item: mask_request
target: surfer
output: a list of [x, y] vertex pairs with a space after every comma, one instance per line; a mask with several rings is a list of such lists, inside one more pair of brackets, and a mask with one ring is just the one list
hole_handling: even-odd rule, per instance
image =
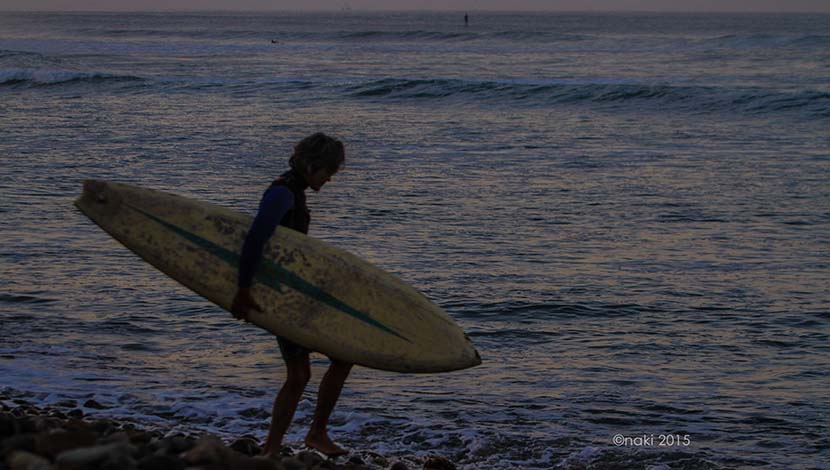
[[[259, 209], [244, 242], [240, 262], [237, 291], [231, 309], [235, 318], [247, 321], [247, 313], [252, 310], [263, 310], [251, 297], [250, 289], [256, 269], [261, 260], [264, 246], [279, 224], [305, 233], [309, 230], [310, 214], [306, 204], [305, 190], [309, 188], [318, 192], [341, 167], [345, 159], [344, 147], [340, 141], [321, 133], [316, 133], [302, 140], [296, 145], [289, 161], [290, 169], [275, 180], [265, 192], [261, 200]], [[303, 392], [310, 378], [309, 350], [284, 338], [277, 336], [287, 372], [286, 379], [274, 402], [270, 427], [263, 449], [264, 455], [277, 455], [281, 452], [283, 438], [292, 420]], [[313, 421], [304, 442], [307, 446], [331, 457], [344, 455], [348, 452], [330, 440], [327, 429], [329, 419], [353, 365], [331, 358], [331, 364], [321, 381]]]

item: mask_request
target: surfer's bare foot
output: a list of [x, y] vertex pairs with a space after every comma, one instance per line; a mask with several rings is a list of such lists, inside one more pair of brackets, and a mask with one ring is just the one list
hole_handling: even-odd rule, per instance
[[266, 457], [270, 458], [274, 458], [278, 456], [279, 455], [279, 451], [271, 447], [267, 444], [263, 446], [263, 447], [260, 455]]
[[313, 449], [318, 451], [331, 458], [347, 455], [348, 451], [338, 446], [325, 434], [310, 434], [305, 437], [305, 445]]

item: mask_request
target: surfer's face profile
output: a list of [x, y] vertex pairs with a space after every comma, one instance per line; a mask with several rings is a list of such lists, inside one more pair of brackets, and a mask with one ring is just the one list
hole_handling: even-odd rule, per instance
[[315, 191], [319, 191], [342, 166], [345, 160], [345, 153], [343, 144], [337, 139], [318, 132], [303, 139], [294, 147], [294, 152], [289, 161], [291, 168], [302, 174], [309, 186]]
[[307, 178], [308, 179], [309, 187], [315, 191], [319, 191], [327, 182], [331, 180], [332, 176], [336, 173], [336, 171], [332, 172], [332, 171], [326, 168], [321, 168], [314, 171], [310, 171]]

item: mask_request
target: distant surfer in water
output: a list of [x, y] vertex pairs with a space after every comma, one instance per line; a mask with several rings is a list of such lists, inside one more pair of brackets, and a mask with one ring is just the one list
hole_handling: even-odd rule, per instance
[[[316, 133], [304, 139], [297, 144], [289, 161], [290, 169], [275, 180], [265, 192], [261, 200], [258, 212], [251, 226], [243, 245], [238, 276], [238, 291], [233, 301], [231, 310], [235, 318], [246, 320], [249, 311], [262, 309], [251, 297], [250, 289], [256, 269], [261, 260], [264, 246], [279, 224], [305, 233], [309, 231], [310, 213], [306, 205], [305, 189], [309, 188], [318, 192], [341, 167], [345, 159], [344, 145], [339, 141], [322, 133]], [[281, 452], [283, 438], [292, 420], [303, 392], [310, 378], [309, 350], [286, 339], [278, 336], [279, 345], [287, 370], [287, 377], [274, 402], [270, 429], [262, 452], [266, 455], [277, 455]], [[327, 429], [328, 421], [353, 365], [331, 358], [331, 364], [320, 384], [314, 418], [305, 440], [306, 445], [331, 457], [344, 455], [348, 452], [330, 440]]]

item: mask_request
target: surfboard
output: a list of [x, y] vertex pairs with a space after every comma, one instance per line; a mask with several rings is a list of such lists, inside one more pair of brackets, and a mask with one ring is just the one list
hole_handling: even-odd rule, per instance
[[[270, 332], [336, 359], [380, 370], [414, 373], [444, 372], [472, 367], [482, 363], [479, 354], [463, 330], [446, 312], [415, 289], [395, 276], [353, 254], [291, 229], [279, 226], [266, 246], [250, 292], [264, 311], [248, 313], [248, 321]], [[114, 182], [88, 180], [75, 204], [85, 215], [122, 244], [150, 264], [191, 290], [228, 311], [237, 290], [239, 254], [253, 217], [218, 205], [160, 191]]]

